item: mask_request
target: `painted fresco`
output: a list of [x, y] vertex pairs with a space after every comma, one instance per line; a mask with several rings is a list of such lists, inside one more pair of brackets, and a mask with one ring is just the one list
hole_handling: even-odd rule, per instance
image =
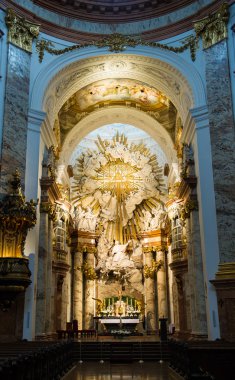
[[123, 79], [108, 79], [106, 80], [98, 81], [78, 91], [76, 98], [77, 102], [81, 111], [86, 109], [97, 104], [105, 102], [111, 102], [128, 101], [138, 103], [142, 106], [150, 108], [158, 108], [169, 105], [169, 100], [159, 91], [154, 88], [146, 86], [142, 82], [138, 82], [133, 80]]

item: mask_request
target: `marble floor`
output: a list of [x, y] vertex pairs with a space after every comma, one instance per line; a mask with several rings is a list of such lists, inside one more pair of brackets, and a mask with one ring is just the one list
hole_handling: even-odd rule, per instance
[[67, 375], [63, 377], [63, 380], [130, 380], [132, 379], [137, 380], [168, 380], [172, 379], [168, 367], [167, 363], [155, 363], [151, 362], [137, 363], [120, 364], [104, 363], [103, 364], [95, 362], [89, 362], [85, 363], [79, 364], [70, 371]]

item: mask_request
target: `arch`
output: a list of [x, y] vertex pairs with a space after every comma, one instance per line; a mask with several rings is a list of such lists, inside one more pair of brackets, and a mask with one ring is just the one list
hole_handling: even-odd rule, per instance
[[[49, 63], [41, 70], [36, 78], [32, 87], [30, 107], [37, 110], [45, 110], [44, 100], [45, 96], [53, 86], [58, 79], [58, 76], [63, 79], [74, 66], [77, 70], [77, 63], [88, 58], [94, 60], [95, 56], [96, 60], [102, 56], [104, 60], [113, 57], [120, 58], [121, 55], [123, 57], [134, 56], [136, 60], [138, 57], [149, 64], [151, 63], [161, 71], [165, 71], [173, 85], [176, 77], [184, 90], [179, 97], [179, 105], [175, 104], [181, 113], [182, 120], [186, 119], [186, 112], [183, 112], [182, 106], [185, 102], [187, 96], [189, 100], [188, 108], [195, 108], [206, 104], [206, 93], [204, 84], [201, 76], [192, 63], [190, 65], [185, 59], [173, 52], [164, 50], [159, 48], [155, 48], [139, 46], [135, 48], [127, 48], [125, 52], [121, 54], [111, 54], [107, 48], [100, 48], [92, 47], [67, 53], [58, 57]], [[154, 79], [154, 74], [151, 78]], [[175, 103], [174, 98], [172, 103]]]
[[130, 124], [145, 131], [151, 137], [156, 141], [164, 152], [169, 163], [176, 162], [176, 153], [174, 149], [172, 141], [169, 134], [163, 126], [153, 118], [139, 110], [132, 107], [128, 108], [124, 106], [114, 106], [114, 107], [98, 109], [82, 119], [67, 135], [61, 152], [61, 163], [68, 163], [73, 152], [78, 143], [88, 134], [92, 131], [106, 124], [114, 123], [116, 122]]

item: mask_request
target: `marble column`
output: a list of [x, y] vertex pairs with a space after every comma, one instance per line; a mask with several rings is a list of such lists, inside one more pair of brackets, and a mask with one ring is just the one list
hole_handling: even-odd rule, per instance
[[47, 279], [47, 269], [48, 239], [48, 232], [49, 218], [47, 212], [41, 212], [40, 225], [40, 237], [38, 259], [38, 267], [37, 280], [36, 315], [36, 336], [40, 337], [46, 334], [46, 305], [47, 307], [46, 301]]
[[[85, 280], [85, 313], [84, 317], [85, 329], [93, 329], [94, 327], [93, 319], [94, 313], [94, 302], [93, 297], [95, 297], [94, 290], [94, 280], [87, 278]], [[94, 252], [88, 250], [87, 254], [86, 255], [86, 261], [88, 265], [90, 268], [94, 268]]]
[[235, 222], [235, 161], [234, 157], [235, 147], [235, 137], [233, 115], [232, 104], [231, 85], [228, 60], [227, 38], [221, 41], [205, 50], [204, 54], [206, 66], [206, 81], [207, 89], [208, 111], [210, 130], [212, 159], [214, 186], [216, 209], [217, 226], [219, 242], [219, 248], [220, 262], [234, 262]]
[[206, 301], [204, 284], [203, 273], [202, 255], [200, 241], [200, 229], [198, 211], [195, 210], [190, 213], [190, 218], [185, 219], [187, 244], [188, 266], [189, 287], [190, 295], [191, 317], [191, 333], [193, 337], [198, 338], [203, 338], [207, 337], [207, 329], [206, 306]]
[[83, 286], [84, 288], [83, 279], [83, 274], [81, 270], [78, 269], [81, 268], [83, 264], [83, 254], [80, 250], [74, 253], [74, 265], [73, 272], [74, 276], [73, 289], [73, 319], [78, 320], [78, 324], [80, 330], [83, 326]]
[[38, 35], [39, 29], [36, 25], [26, 22], [23, 18], [16, 16], [12, 10], [9, 10], [6, 18], [6, 23], [8, 27], [8, 48], [7, 67], [5, 91], [4, 118], [3, 124], [2, 141], [1, 171], [0, 186], [2, 195], [8, 193], [8, 184], [11, 176], [17, 167], [21, 174], [23, 191], [24, 191], [26, 158], [27, 138], [27, 121], [29, 101], [29, 92], [31, 52], [32, 42], [33, 38]]
[[[145, 322], [146, 328], [148, 333], [155, 333], [157, 329], [157, 323], [156, 302], [156, 284], [155, 273], [153, 278], [145, 278], [144, 289], [145, 287], [145, 304], [146, 302], [145, 310], [146, 324]], [[148, 251], [144, 253], [145, 257], [145, 265], [152, 266], [153, 254], [153, 252], [148, 250]]]
[[165, 252], [161, 250], [157, 252], [157, 261], [161, 261], [162, 265], [159, 269], [157, 273], [157, 288], [158, 308], [158, 317], [161, 318], [167, 318], [168, 316], [167, 295], [166, 272], [165, 261]]
[[45, 331], [48, 337], [52, 332], [52, 325], [53, 327], [52, 318], [52, 304], [53, 306], [52, 299], [53, 290], [52, 287], [53, 283], [52, 282], [52, 270], [53, 248], [52, 244], [53, 238], [53, 221], [49, 214], [48, 223], [48, 248], [46, 262], [47, 275], [46, 276], [46, 303], [45, 324]]

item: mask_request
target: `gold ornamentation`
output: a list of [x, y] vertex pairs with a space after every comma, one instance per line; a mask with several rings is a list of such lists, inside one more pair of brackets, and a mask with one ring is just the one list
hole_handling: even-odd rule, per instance
[[12, 9], [8, 9], [5, 21], [8, 28], [8, 42], [9, 42], [15, 45], [28, 52], [32, 52], [32, 42], [35, 37], [36, 39], [39, 34], [39, 25], [34, 24], [25, 20], [25, 18], [21, 17], [18, 16]]
[[36, 223], [36, 203], [32, 200], [25, 202], [25, 198], [22, 194], [20, 180], [20, 173], [16, 170], [13, 176], [13, 180], [11, 181], [12, 193], [6, 196], [0, 203], [0, 257], [21, 257], [23, 256], [25, 240], [29, 229], [33, 227]]
[[97, 274], [96, 273], [94, 268], [90, 266], [89, 265], [87, 262], [88, 261], [84, 261], [84, 262], [81, 267], [77, 267], [77, 269], [82, 271], [87, 280], [94, 280], [98, 278]]
[[196, 32], [196, 35], [202, 37], [203, 48], [206, 49], [219, 42], [226, 38], [227, 38], [227, 25], [229, 18], [229, 8], [227, 3], [224, 3], [216, 13], [194, 23], [194, 28]]
[[152, 266], [144, 265], [144, 276], [146, 279], [149, 278], [153, 279], [155, 275], [163, 265], [163, 261], [161, 260], [157, 260], [159, 261], [152, 260]]
[[48, 213], [49, 218], [54, 222], [56, 221], [56, 209], [55, 205], [53, 205], [47, 202], [41, 202], [40, 205], [40, 213]]
[[198, 202], [195, 200], [188, 200], [182, 208], [181, 211], [181, 218], [184, 220], [190, 217], [190, 215], [191, 211], [198, 210]]
[[178, 47], [174, 47], [159, 43], [155, 42], [149, 42], [142, 40], [140, 36], [126, 36], [122, 34], [115, 33], [96, 41], [92, 41], [88, 43], [81, 44], [77, 44], [63, 49], [55, 49], [54, 44], [48, 41], [42, 40], [38, 41], [36, 46], [39, 56], [39, 63], [43, 60], [45, 51], [51, 54], [56, 55], [60, 55], [70, 51], [77, 50], [92, 46], [95, 46], [99, 48], [108, 47], [109, 51], [118, 53], [124, 51], [126, 47], [147, 46], [157, 48], [159, 48], [177, 53], [181, 53], [190, 48], [191, 57], [194, 62], [196, 55], [196, 51], [198, 44], [198, 37], [190, 36], [182, 42], [182, 46]]

